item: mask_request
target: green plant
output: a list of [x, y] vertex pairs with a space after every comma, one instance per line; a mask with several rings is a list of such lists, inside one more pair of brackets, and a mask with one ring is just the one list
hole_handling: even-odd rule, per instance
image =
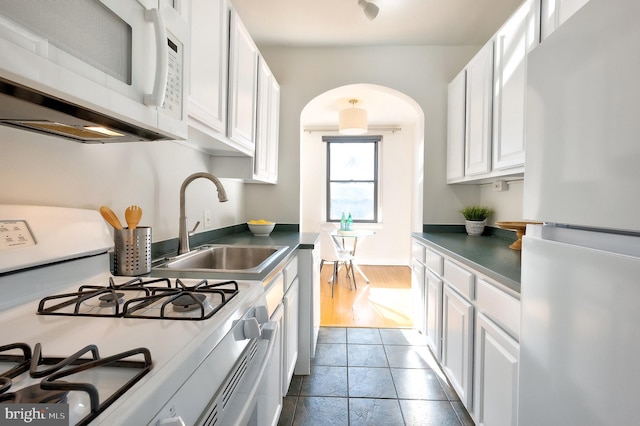
[[475, 221], [483, 221], [494, 212], [487, 207], [475, 206], [468, 206], [460, 210], [460, 213], [464, 216], [466, 220]]

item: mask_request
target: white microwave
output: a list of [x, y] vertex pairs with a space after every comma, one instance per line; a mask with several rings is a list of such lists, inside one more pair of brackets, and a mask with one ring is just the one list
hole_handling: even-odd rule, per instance
[[[1, 98], [0, 124], [53, 134], [64, 133], [65, 125], [73, 128], [70, 134], [86, 133], [88, 141], [94, 142], [141, 140], [186, 139], [188, 125], [186, 99], [188, 83], [188, 26], [174, 5], [167, 0], [0, 0], [0, 92]], [[108, 128], [92, 138], [93, 128], [87, 124], [97, 124]], [[38, 104], [37, 112], [49, 108], [53, 114], [48, 118], [44, 112], [33, 113], [30, 103]], [[7, 106], [12, 99], [19, 103], [14, 106]], [[61, 123], [67, 115], [71, 124]]]

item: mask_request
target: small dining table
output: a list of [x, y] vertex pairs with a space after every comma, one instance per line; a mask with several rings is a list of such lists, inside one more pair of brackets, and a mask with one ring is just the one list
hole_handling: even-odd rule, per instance
[[[367, 276], [362, 271], [355, 260], [358, 241], [370, 236], [375, 235], [375, 232], [371, 230], [361, 229], [349, 231], [337, 230], [331, 233], [331, 236], [342, 249], [348, 251], [354, 258], [353, 266], [368, 284], [370, 282]], [[351, 241], [351, 243], [347, 245], [347, 241]]]

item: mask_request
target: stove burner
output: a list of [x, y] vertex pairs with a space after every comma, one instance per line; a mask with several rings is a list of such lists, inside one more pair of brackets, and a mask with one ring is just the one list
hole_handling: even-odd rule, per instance
[[35, 403], [51, 403], [55, 404], [60, 403], [64, 404], [67, 403], [67, 398], [68, 392], [61, 390], [43, 390], [40, 384], [36, 384], [18, 390], [12, 393], [14, 403], [28, 404]]
[[187, 312], [199, 309], [201, 309], [204, 302], [206, 298], [206, 295], [202, 294], [187, 293], [179, 296], [171, 302], [173, 305], [173, 310], [177, 312]]
[[[76, 425], [87, 425], [149, 372], [152, 367], [151, 353], [145, 348], [139, 348], [100, 358], [97, 346], [89, 345], [66, 358], [42, 356], [42, 346], [38, 342], [32, 351], [30, 347], [22, 342], [8, 345], [0, 346], [0, 362], [16, 364], [13, 368], [0, 373], [0, 404], [32, 404], [36, 403], [55, 404], [70, 404], [74, 397], [67, 397], [72, 392], [81, 392], [87, 395], [88, 403], [82, 413], [83, 417]], [[98, 390], [98, 382], [87, 381], [83, 373], [95, 369], [99, 370], [106, 368], [123, 368], [131, 371], [126, 379], [119, 380], [119, 386], [102, 395]], [[11, 392], [12, 378], [26, 373], [31, 378], [44, 378], [39, 383], [30, 385]], [[19, 350], [23, 353], [19, 355], [13, 354]]]
[[100, 303], [99, 307], [112, 307], [116, 305], [116, 304], [120, 304], [124, 303], [124, 298], [123, 300], [124, 293], [118, 292], [113, 293], [109, 293], [99, 297]]

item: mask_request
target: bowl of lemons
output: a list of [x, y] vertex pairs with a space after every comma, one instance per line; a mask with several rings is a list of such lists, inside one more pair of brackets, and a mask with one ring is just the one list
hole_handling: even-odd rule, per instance
[[268, 236], [273, 230], [276, 224], [275, 222], [266, 221], [266, 220], [261, 219], [259, 220], [250, 220], [247, 224], [251, 232], [256, 236]]

